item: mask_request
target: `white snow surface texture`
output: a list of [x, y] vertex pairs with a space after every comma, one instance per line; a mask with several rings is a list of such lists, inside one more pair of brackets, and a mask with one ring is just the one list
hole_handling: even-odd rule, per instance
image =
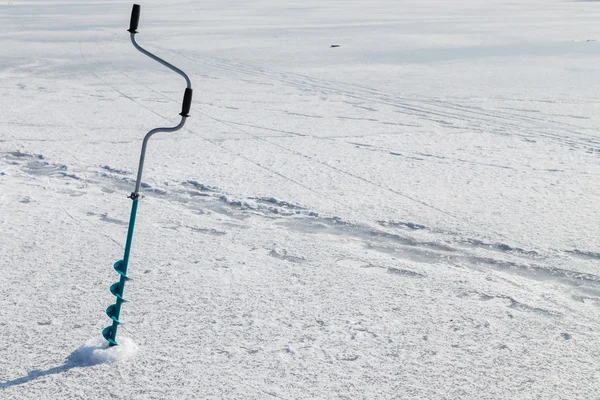
[[122, 258], [142, 138], [151, 128], [178, 124], [184, 79], [133, 49], [127, 31], [132, 3], [123, 1], [15, 0], [0, 3], [0, 399], [600, 399], [600, 193], [600, 1], [525, 0], [265, 0], [143, 1], [138, 42], [188, 72], [195, 88], [191, 116], [183, 130], [150, 139], [130, 266], [117, 348], [108, 349], [100, 334], [110, 321], [104, 310], [115, 301], [108, 288], [119, 279], [112, 263]]

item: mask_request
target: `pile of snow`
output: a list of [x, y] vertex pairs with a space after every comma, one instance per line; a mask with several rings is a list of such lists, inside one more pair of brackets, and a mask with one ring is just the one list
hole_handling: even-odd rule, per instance
[[106, 363], [112, 363], [127, 360], [132, 358], [136, 355], [138, 348], [137, 344], [133, 340], [124, 337], [120, 337], [118, 346], [110, 347], [108, 342], [101, 336], [97, 336], [87, 341], [86, 344], [80, 347], [68, 357], [67, 363], [85, 366]]

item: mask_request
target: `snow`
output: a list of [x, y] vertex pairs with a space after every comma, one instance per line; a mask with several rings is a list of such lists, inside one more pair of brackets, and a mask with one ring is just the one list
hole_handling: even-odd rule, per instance
[[120, 336], [118, 346], [109, 347], [107, 342], [103, 336], [98, 336], [91, 339], [84, 345], [79, 348], [71, 355], [67, 358], [68, 364], [83, 366], [87, 366], [104, 363], [112, 363], [122, 361], [126, 361], [132, 358], [136, 355], [138, 348], [132, 339]]
[[181, 132], [155, 135], [149, 143], [127, 286], [116, 348], [107, 348], [99, 333], [111, 322], [104, 312], [114, 300], [108, 289], [118, 278], [111, 265], [122, 257], [142, 137], [150, 128], [176, 125], [185, 82], [178, 76], [134, 50], [127, 33], [131, 4], [121, 1], [25, 0], [0, 2], [0, 238], [0, 399], [376, 398], [431, 399], [600, 399], [600, 315], [599, 154], [600, 1], [353, 0], [349, 1], [145, 1], [137, 41], [190, 74], [195, 89], [191, 117]]

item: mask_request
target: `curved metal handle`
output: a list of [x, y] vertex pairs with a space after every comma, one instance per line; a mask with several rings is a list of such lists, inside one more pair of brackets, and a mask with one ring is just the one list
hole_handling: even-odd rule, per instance
[[136, 49], [144, 54], [175, 72], [182, 76], [186, 80], [187, 88], [191, 88], [191, 81], [189, 77], [183, 71], [171, 64], [159, 57], [151, 53], [143, 48], [136, 42], [135, 37], [136, 32], [131, 32], [130, 37], [133, 44]]
[[191, 81], [187, 74], [180, 69], [159, 57], [141, 47], [136, 41], [135, 37], [139, 23], [140, 11], [141, 7], [134, 3], [132, 11], [129, 31], [132, 44], [140, 52], [170, 69], [183, 77], [186, 81], [186, 87], [183, 98], [182, 105], [182, 112], [179, 114], [182, 118], [179, 124], [173, 127], [165, 128], [156, 128], [147, 133], [143, 142], [135, 190], [132, 194], [132, 199], [139, 198], [139, 191], [141, 184], [142, 173], [144, 162], [146, 149], [149, 138], [154, 134], [160, 132], [173, 132], [181, 129], [184, 125], [186, 120], [189, 116], [192, 101], [193, 93]]
[[172, 132], [180, 130], [184, 126], [186, 119], [183, 115], [180, 123], [174, 127], [167, 127], [157, 128], [153, 129], [146, 134], [143, 141], [136, 182], [135, 190], [130, 197], [134, 200], [138, 198], [142, 179], [142, 173], [145, 159], [145, 155], [148, 142], [151, 136], [157, 133], [162, 132]]

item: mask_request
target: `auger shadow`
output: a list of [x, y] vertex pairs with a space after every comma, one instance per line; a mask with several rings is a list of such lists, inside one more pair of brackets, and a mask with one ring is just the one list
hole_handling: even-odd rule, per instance
[[81, 357], [81, 350], [80, 348], [67, 357], [63, 365], [62, 365], [45, 370], [32, 370], [27, 375], [10, 381], [0, 382], [0, 388], [7, 388], [24, 384], [43, 377], [66, 372], [74, 368], [87, 367], [99, 364], [98, 363], [90, 360], [86, 360]]

